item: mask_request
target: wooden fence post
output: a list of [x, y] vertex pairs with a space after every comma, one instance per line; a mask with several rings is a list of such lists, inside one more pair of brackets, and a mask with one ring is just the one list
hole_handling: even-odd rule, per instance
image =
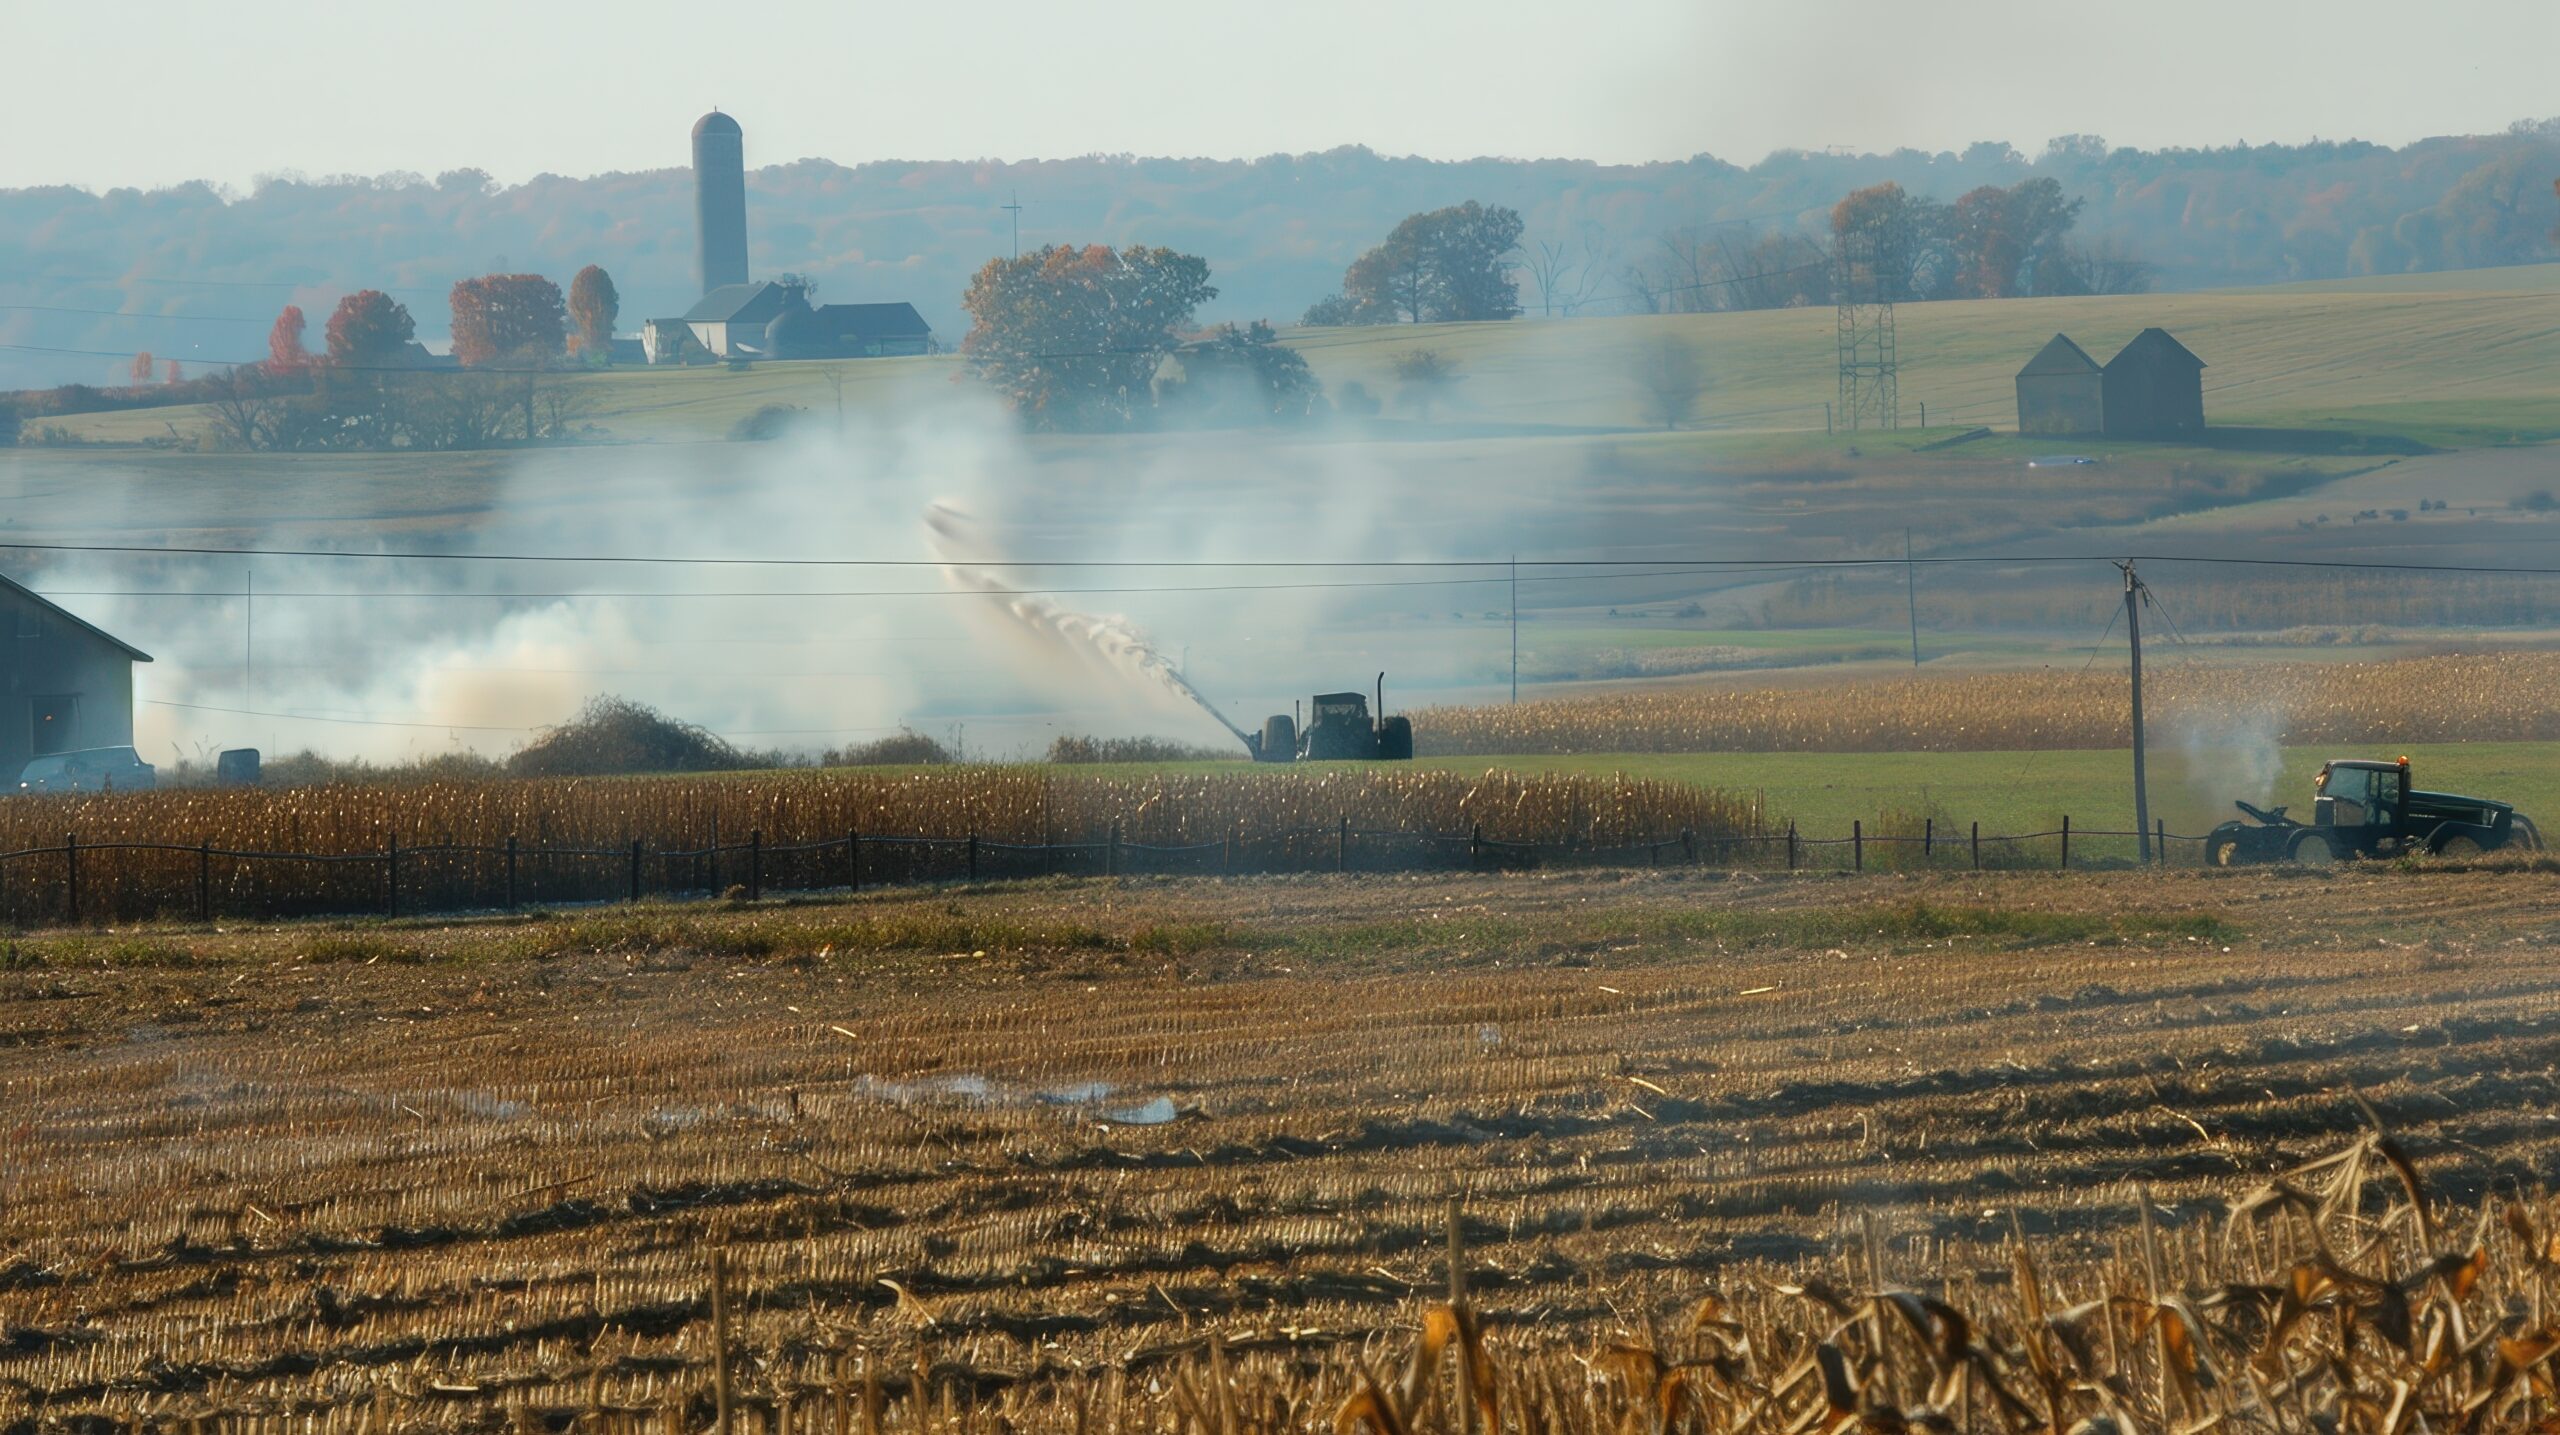
[[1471, 871], [1481, 870], [1483, 844], [1481, 822], [1472, 825], [1469, 841], [1469, 863]]
[[1791, 872], [1797, 868], [1799, 859], [1798, 848], [1798, 831], [1796, 823], [1791, 819], [1787, 834], [1787, 867]]
[[761, 895], [762, 877], [762, 845], [760, 829], [752, 829], [750, 835], [750, 858], [747, 894], [750, 901], [759, 900]]
[[1971, 835], [1970, 840], [1972, 869], [1977, 872], [1981, 870], [1981, 858], [1979, 822], [1975, 820], [1971, 825]]
[[78, 856], [76, 833], [66, 833], [64, 851], [66, 860], [66, 895], [68, 907], [68, 919], [75, 924], [80, 920], [80, 890]]
[[714, 1382], [716, 1435], [732, 1435], [732, 1396], [730, 1366], [731, 1323], [727, 1290], [727, 1262], [725, 1250], [715, 1249], [711, 1257], [711, 1296], [714, 1348], [712, 1355]]
[[1336, 861], [1336, 873], [1347, 871], [1347, 854], [1349, 835], [1348, 815], [1338, 818]]
[[518, 837], [511, 833], [507, 837], [505, 863], [505, 906], [508, 911], [516, 910], [519, 903], [518, 880], [518, 856], [519, 844]]
[[2062, 818], [2060, 833], [2060, 847], [2061, 851], [2060, 866], [2062, 870], [2068, 870], [2069, 864], [2071, 827], [2069, 815], [2065, 814]]
[[2155, 832], [2154, 851], [2158, 865], [2165, 869], [2169, 865], [2168, 852], [2166, 845], [2165, 818], [2155, 820]]
[[200, 841], [197, 889], [198, 921], [209, 922], [211, 915], [210, 886], [210, 839]]
[[396, 830], [387, 834], [386, 867], [385, 916], [396, 918], [398, 914], [399, 850]]
[[1924, 819], [1924, 866], [1932, 858], [1934, 850], [1934, 817]]
[[1862, 820], [1853, 819], [1853, 870], [1863, 871], [1863, 839]]

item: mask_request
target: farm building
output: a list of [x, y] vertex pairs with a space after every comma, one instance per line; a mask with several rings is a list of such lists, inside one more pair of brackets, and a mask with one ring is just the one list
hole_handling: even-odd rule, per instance
[[2161, 328], [2145, 328], [2103, 367], [2068, 337], [2057, 333], [2015, 377], [2020, 434], [2085, 435], [2140, 439], [2174, 438], [2201, 434], [2205, 427], [2201, 391], [2204, 362]]
[[90, 624], [14, 581], [0, 576], [0, 622], [10, 636], [7, 689], [0, 697], [0, 774], [12, 779], [34, 756], [96, 748], [130, 746], [133, 739], [133, 663], [153, 661], [149, 655]]
[[795, 288], [774, 282], [723, 285], [700, 300], [678, 320], [654, 319], [644, 326], [643, 343], [649, 362], [663, 364], [707, 357], [722, 359], [824, 359], [928, 354], [934, 351], [933, 331], [911, 304], [903, 302], [809, 306]]
[[2171, 438], [2201, 434], [2206, 427], [2201, 394], [2201, 375], [2206, 363], [2161, 328], [2145, 328], [2103, 367], [2104, 434], [2109, 437], [2138, 438]]
[[2067, 336], [2057, 333], [2016, 376], [2017, 413], [2020, 434], [2089, 435], [2100, 433], [2104, 427], [2103, 372], [2099, 364]]

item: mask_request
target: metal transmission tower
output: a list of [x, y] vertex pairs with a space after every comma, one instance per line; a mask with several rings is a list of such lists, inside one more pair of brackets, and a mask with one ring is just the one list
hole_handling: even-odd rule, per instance
[[1834, 427], [1846, 430], [1898, 428], [1898, 368], [1892, 282], [1879, 269], [1872, 235], [1853, 233], [1840, 236], [1835, 261], [1835, 285], [1837, 309], [1837, 391]]

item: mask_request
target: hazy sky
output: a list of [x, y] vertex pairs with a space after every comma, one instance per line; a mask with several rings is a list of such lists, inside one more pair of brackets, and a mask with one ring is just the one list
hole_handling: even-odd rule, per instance
[[1950, 148], [2001, 138], [2030, 153], [2056, 133], [2087, 132], [2146, 147], [2351, 136], [2396, 143], [2560, 111], [2560, 0], [1930, 0], [809, 0], [121, 0], [1, 0], [0, 184], [152, 185], [199, 177], [245, 186], [257, 174], [484, 168], [504, 180], [681, 164], [690, 120], [714, 103], [742, 118], [750, 161], [1064, 157], [1089, 152], [1241, 156], [1360, 143], [1390, 153], [1656, 159], [1706, 152], [1747, 164], [1777, 147]]

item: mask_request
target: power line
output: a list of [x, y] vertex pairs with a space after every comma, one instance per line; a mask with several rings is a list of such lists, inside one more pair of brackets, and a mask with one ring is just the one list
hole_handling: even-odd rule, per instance
[[[184, 545], [85, 544], [0, 540], [0, 551], [15, 551], [171, 557], [297, 558], [378, 561], [538, 563], [745, 567], [1065, 569], [1507, 569], [1507, 558], [1347, 559], [1277, 559], [837, 558], [377, 551]], [[1619, 569], [1674, 563], [1676, 569], [1616, 576], [1684, 576], [1689, 573], [1924, 566], [2010, 566], [2138, 562], [2217, 566], [2560, 577], [2560, 566], [2423, 563], [2397, 561], [2092, 552], [2069, 554], [1997, 554], [1786, 559], [1558, 558], [1517, 560], [1523, 568]], [[934, 590], [895, 590], [891, 592], [701, 593], [705, 596], [882, 596]], [[1215, 591], [1214, 588], [1008, 589], [1028, 594], [1052, 592]], [[545, 595], [501, 593], [486, 597], [685, 596], [662, 593]], [[159, 596], [98, 591], [89, 596]], [[237, 596], [221, 591], [197, 596]], [[326, 597], [366, 595], [314, 593]]]

